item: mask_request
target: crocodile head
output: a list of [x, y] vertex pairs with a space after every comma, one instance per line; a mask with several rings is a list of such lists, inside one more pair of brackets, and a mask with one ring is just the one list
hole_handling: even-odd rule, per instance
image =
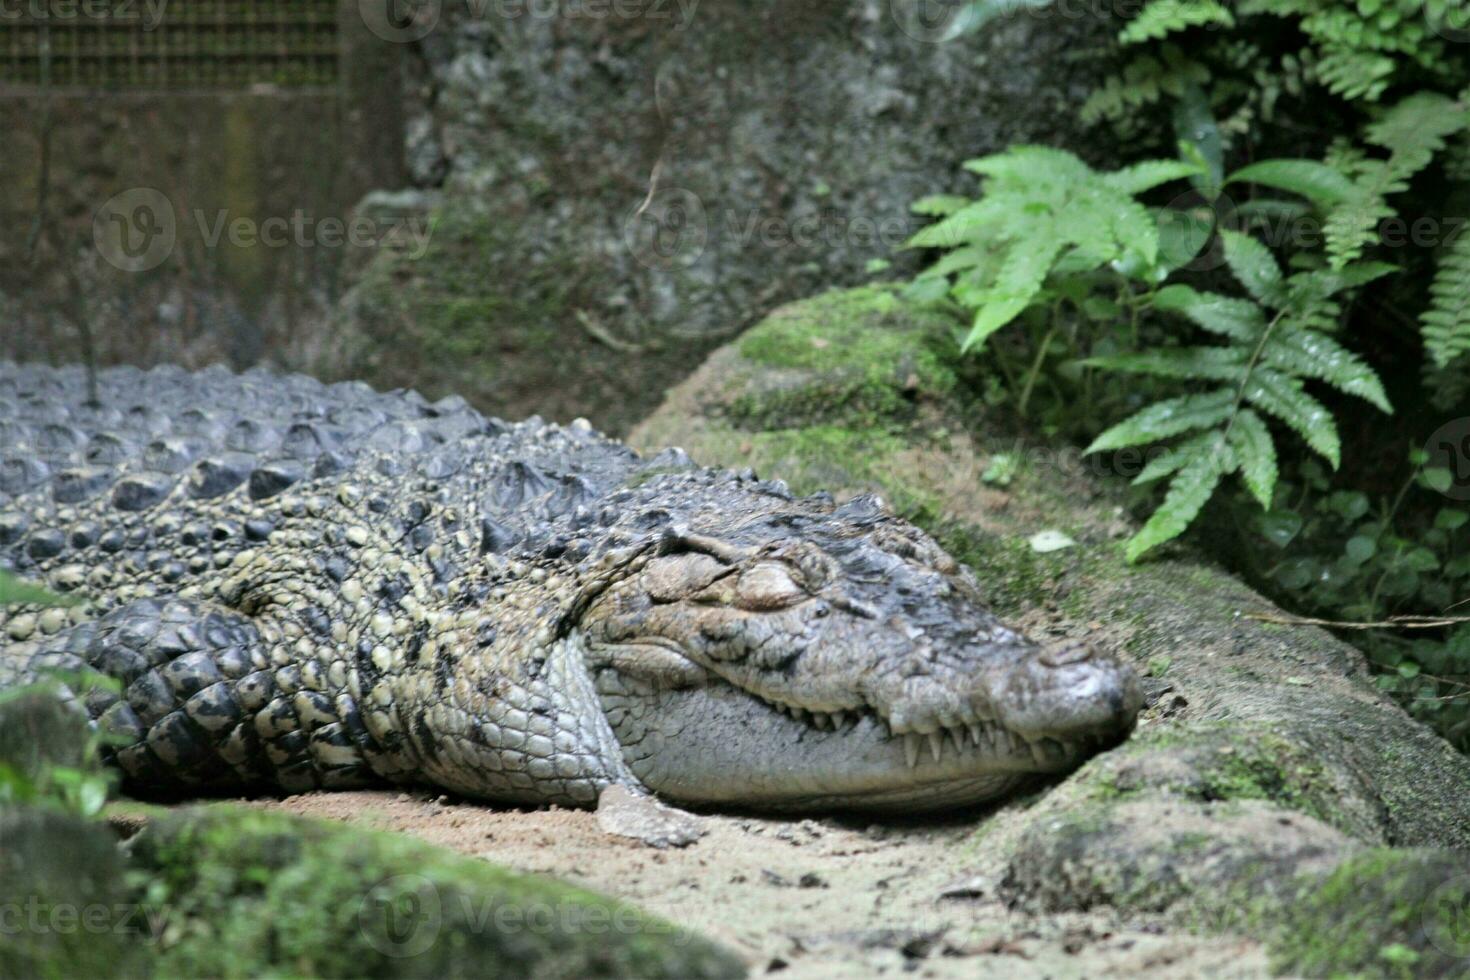
[[661, 797], [687, 804], [731, 804], [790, 810], [861, 809], [921, 810], [964, 805], [1001, 794], [1029, 775], [1063, 771], [1130, 731], [1141, 701], [1132, 670], [1084, 643], [1039, 646], [1004, 626], [984, 607], [974, 577], [918, 529], [886, 512], [877, 498], [863, 496], [835, 509], [828, 498], [728, 500], [728, 488], [666, 527], [657, 543], [621, 570], [583, 611], [577, 627], [604, 711], [632, 773]]

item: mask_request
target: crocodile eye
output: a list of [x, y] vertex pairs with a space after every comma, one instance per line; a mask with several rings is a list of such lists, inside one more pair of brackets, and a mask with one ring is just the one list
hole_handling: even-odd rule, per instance
[[808, 593], [793, 577], [791, 571], [783, 564], [775, 562], [762, 562], [741, 573], [736, 589], [736, 601], [741, 608], [753, 611], [769, 611], [787, 607], [807, 597]]
[[703, 554], [685, 554], [663, 557], [651, 561], [643, 578], [643, 587], [653, 602], [672, 602], [684, 599], [708, 586], [728, 571], [728, 567], [715, 559]]

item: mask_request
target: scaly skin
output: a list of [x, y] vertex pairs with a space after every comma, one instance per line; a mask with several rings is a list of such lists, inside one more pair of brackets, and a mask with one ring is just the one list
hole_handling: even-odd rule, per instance
[[14, 606], [0, 612], [0, 687], [52, 672], [102, 672], [122, 683], [121, 695], [72, 683], [66, 690], [117, 739], [112, 756], [135, 790], [177, 791], [334, 788], [386, 781], [427, 783], [494, 801], [588, 805], [614, 783], [680, 803], [794, 810], [939, 808], [994, 798], [1031, 774], [1063, 771], [1130, 729], [1140, 701], [1131, 671], [1085, 645], [1043, 649], [1004, 627], [980, 603], [973, 578], [921, 532], [865, 497], [837, 506], [825, 494], [797, 500], [778, 482], [693, 466], [677, 449], [647, 460], [585, 426], [487, 420], [453, 397], [431, 405], [420, 396], [255, 372], [110, 369], [100, 374], [100, 404], [88, 407], [81, 370], [0, 364], [0, 566], [79, 599], [67, 610]]

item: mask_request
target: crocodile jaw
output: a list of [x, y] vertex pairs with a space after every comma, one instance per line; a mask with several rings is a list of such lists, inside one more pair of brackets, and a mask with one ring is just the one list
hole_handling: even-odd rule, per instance
[[663, 645], [653, 656], [646, 645], [589, 650], [588, 661], [601, 704], [631, 774], [661, 797], [689, 806], [730, 806], [779, 811], [826, 811], [849, 810], [919, 812], [967, 806], [1001, 796], [1029, 777], [1066, 772], [1094, 752], [1126, 736], [1137, 710], [1137, 686], [1131, 672], [1112, 661], [1090, 659], [1055, 666], [1042, 664], [1052, 674], [1046, 694], [1054, 704], [1016, 694], [1015, 688], [1036, 686], [1027, 662], [1000, 680], [1014, 698], [1020, 715], [1066, 704], [1073, 712], [1047, 729], [1020, 730], [1003, 712], [986, 720], [975, 716], [948, 726], [915, 721], [915, 727], [897, 727], [877, 710], [822, 712], [770, 702], [687, 660]]

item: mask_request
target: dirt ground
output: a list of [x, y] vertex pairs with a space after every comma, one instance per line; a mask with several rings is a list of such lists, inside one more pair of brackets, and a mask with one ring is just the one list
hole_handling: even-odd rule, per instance
[[399, 832], [512, 868], [551, 876], [621, 898], [728, 945], [746, 957], [752, 975], [777, 974], [791, 978], [898, 976], [944, 978], [986, 975], [1027, 978], [1212, 976], [1253, 977], [1268, 973], [1264, 949], [1252, 941], [1194, 936], [1149, 921], [1118, 922], [1106, 912], [1033, 917], [1009, 911], [994, 895], [997, 869], [956, 855], [975, 853], [969, 842], [978, 816], [917, 825], [719, 816], [705, 816], [708, 834], [689, 848], [662, 851], [602, 833], [592, 812], [564, 810], [501, 810], [431, 795], [388, 790], [307, 794], [255, 805]]

